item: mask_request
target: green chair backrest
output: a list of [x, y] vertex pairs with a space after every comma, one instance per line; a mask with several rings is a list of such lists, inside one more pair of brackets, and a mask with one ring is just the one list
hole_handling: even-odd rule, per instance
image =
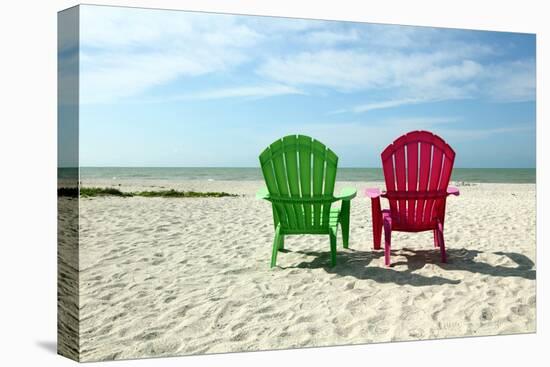
[[263, 174], [273, 207], [275, 222], [280, 224], [284, 233], [329, 233], [330, 207], [335, 200], [333, 195], [336, 177], [338, 157], [322, 143], [307, 136], [301, 135], [290, 135], [274, 142], [262, 152], [259, 158]]

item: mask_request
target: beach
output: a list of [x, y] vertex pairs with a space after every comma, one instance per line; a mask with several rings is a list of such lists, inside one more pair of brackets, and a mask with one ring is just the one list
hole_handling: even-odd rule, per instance
[[337, 182], [336, 192], [347, 186], [358, 188], [358, 197], [351, 202], [350, 249], [343, 249], [339, 231], [337, 265], [329, 268], [329, 237], [309, 235], [285, 237], [285, 251], [279, 253], [275, 269], [269, 267], [274, 233], [271, 204], [255, 198], [256, 191], [265, 185], [262, 181], [154, 180], [82, 179], [83, 187], [114, 187], [122, 191], [166, 190], [207, 191], [235, 193], [239, 197], [203, 198], [95, 197], [80, 199], [79, 287], [81, 361], [88, 361], [356, 344], [426, 339], [536, 332], [535, 260], [536, 248], [536, 184], [459, 183], [460, 197], [448, 197], [445, 228], [448, 263], [443, 265], [430, 233], [392, 233], [392, 268], [384, 267], [383, 250], [372, 250], [371, 201], [362, 194], [366, 187], [384, 187], [382, 182]]

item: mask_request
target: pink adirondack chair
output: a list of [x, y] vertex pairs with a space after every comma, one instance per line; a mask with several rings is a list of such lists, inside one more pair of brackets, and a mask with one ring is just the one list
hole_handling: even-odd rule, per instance
[[[383, 151], [381, 155], [386, 187], [386, 191], [370, 188], [365, 190], [366, 195], [371, 198], [372, 206], [373, 232], [374, 248], [380, 250], [381, 244], [382, 226], [384, 228], [385, 246], [385, 265], [390, 267], [391, 231], [417, 232], [432, 230], [434, 234], [434, 245], [440, 249], [442, 263], [446, 262], [445, 246], [443, 233], [446, 199], [448, 195], [460, 195], [457, 187], [448, 186], [456, 152], [439, 136], [427, 131], [412, 131], [398, 138]], [[380, 196], [389, 200], [389, 209], [381, 210]]]

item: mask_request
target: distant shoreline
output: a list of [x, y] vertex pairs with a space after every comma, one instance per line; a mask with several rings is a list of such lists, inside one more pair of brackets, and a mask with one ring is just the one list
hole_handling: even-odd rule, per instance
[[[58, 168], [58, 174], [59, 178], [71, 178], [80, 173], [80, 180], [111, 180], [115, 181], [130, 180], [142, 180], [146, 181], [155, 180], [178, 181], [186, 180], [195, 181], [262, 181], [263, 177], [259, 168], [250, 167], [244, 168], [221, 167], [211, 168], [189, 167], [81, 167], [79, 171], [73, 168]], [[536, 183], [536, 168], [454, 168], [451, 181], [455, 182], [478, 183]], [[355, 182], [383, 182], [384, 178], [381, 168], [354, 168], [340, 167], [337, 173], [337, 180]]]

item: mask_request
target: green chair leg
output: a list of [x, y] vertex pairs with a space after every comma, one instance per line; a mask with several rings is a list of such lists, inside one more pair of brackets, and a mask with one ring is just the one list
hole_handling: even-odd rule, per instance
[[284, 248], [284, 236], [285, 235], [281, 234], [279, 236], [279, 241], [278, 248], [279, 250], [283, 250]]
[[276, 229], [275, 233], [275, 237], [274, 239], [272, 253], [271, 264], [271, 268], [275, 267], [276, 266], [277, 254], [281, 243], [280, 236], [281, 238], [280, 229], [280, 224], [279, 224]]
[[342, 231], [343, 246], [344, 248], [348, 248], [349, 244], [349, 234], [350, 212], [350, 201], [348, 200], [343, 200], [341, 205], [340, 220]]
[[331, 267], [335, 266], [336, 264], [336, 239], [337, 241], [336, 233], [332, 231], [331, 230], [330, 237], [331, 257]]

